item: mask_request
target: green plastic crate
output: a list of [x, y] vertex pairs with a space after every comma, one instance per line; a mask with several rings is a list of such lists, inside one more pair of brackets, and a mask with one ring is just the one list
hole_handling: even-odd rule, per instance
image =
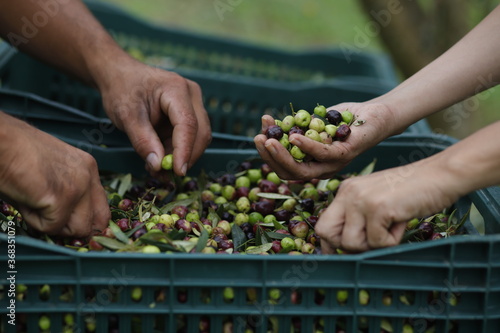
[[[22, 236], [15, 237], [15, 273], [10, 273], [6, 264], [0, 273], [3, 289], [0, 293], [0, 332], [16, 332], [15, 328], [8, 324], [9, 288], [7, 277], [15, 275], [16, 283], [27, 285], [27, 299], [15, 303], [16, 315], [25, 319], [27, 332], [39, 332], [38, 321], [43, 314], [51, 319], [51, 332], [62, 332], [64, 315], [72, 313], [77, 328], [74, 332], [85, 332], [85, 321], [94, 318], [96, 322], [96, 332], [117, 332], [109, 327], [118, 325], [118, 332], [199, 332], [199, 320], [208, 320], [209, 332], [223, 332], [224, 322], [233, 321], [233, 332], [244, 332], [245, 326], [252, 325], [258, 333], [268, 333], [272, 322], [277, 332], [291, 332], [291, 327], [300, 323], [302, 332], [315, 332], [311, 326], [319, 320], [324, 324], [324, 332], [336, 332], [342, 327], [347, 332], [381, 332], [380, 325], [390, 325], [393, 332], [400, 332], [404, 324], [412, 325], [415, 333], [434, 328], [436, 332], [500, 332], [500, 222], [499, 187], [493, 187], [472, 193], [457, 202], [458, 216], [463, 216], [473, 203], [484, 221], [486, 235], [478, 235], [470, 220], [466, 223], [468, 235], [421, 243], [407, 244], [356, 255], [324, 255], [290, 256], [170, 254], [108, 253], [81, 253]], [[377, 170], [412, 162], [438, 152], [453, 144], [454, 140], [443, 136], [402, 134], [384, 141], [353, 161], [345, 171], [358, 171], [374, 158], [378, 159]], [[215, 174], [229, 172], [241, 161], [257, 156], [255, 149], [209, 149], [190, 172], [194, 176], [202, 169]], [[105, 157], [119, 170], [122, 160], [140, 160], [130, 147], [100, 149], [95, 147], [94, 153], [100, 164]], [[0, 232], [0, 259], [7, 263], [8, 237]], [[224, 287], [232, 287], [235, 293], [234, 300], [228, 304], [223, 299]], [[369, 304], [361, 304], [357, 297], [362, 289], [370, 295]], [[142, 298], [135, 302], [130, 295], [135, 287], [142, 287]], [[347, 291], [347, 301], [342, 305], [337, 302], [338, 290]], [[47, 297], [40, 297], [39, 289], [46, 284], [51, 286]], [[270, 302], [269, 291], [281, 291], [280, 299]], [[246, 294], [250, 290], [256, 291], [256, 301], [248, 303]], [[448, 300], [452, 293], [459, 301], [453, 306]], [[291, 297], [299, 293], [301, 302], [293, 303]], [[392, 305], [383, 305], [387, 296]], [[317, 294], [322, 295], [322, 302], [318, 301]]]
[[116, 6], [96, 1], [86, 1], [87, 6], [108, 31], [112, 34], [120, 45], [136, 54], [140, 52], [142, 60], [153, 65], [176, 70], [201, 70], [287, 82], [310, 81], [322, 82], [333, 79], [369, 80], [374, 83], [394, 86], [398, 81], [392, 62], [387, 55], [364, 52], [353, 52], [347, 55], [340, 48], [298, 52], [293, 52], [259, 46], [231, 39], [227, 39], [204, 35], [173, 28], [167, 28], [151, 24]]
[[[201, 85], [205, 106], [211, 121], [212, 131], [220, 133], [247, 136], [253, 136], [261, 130], [261, 118], [264, 113], [273, 115], [280, 118], [291, 113], [290, 106], [291, 101], [295, 109], [305, 108], [310, 110], [318, 103], [329, 105], [347, 101], [362, 102], [379, 96], [388, 90], [382, 86], [376, 86], [369, 84], [334, 81], [324, 84], [308, 83], [286, 84], [267, 80], [260, 81], [250, 78], [231, 76], [224, 76], [214, 73], [194, 71], [185, 76]], [[97, 117], [106, 117], [100, 96], [98, 92], [41, 63], [22, 53], [17, 53], [9, 56], [3, 67], [0, 67], [0, 77], [2, 88], [32, 93], [44, 98], [73, 107]], [[419, 133], [430, 133], [426, 120], [422, 120], [410, 126], [406, 132]]]

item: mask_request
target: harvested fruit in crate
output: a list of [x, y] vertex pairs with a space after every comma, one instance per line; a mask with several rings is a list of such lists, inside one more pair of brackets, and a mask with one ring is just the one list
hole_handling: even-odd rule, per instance
[[275, 124], [268, 127], [265, 134], [268, 138], [272, 138], [278, 140], [290, 153], [297, 162], [307, 161], [310, 157], [300, 150], [300, 148], [294, 145], [289, 142], [289, 136], [293, 134], [303, 135], [313, 140], [326, 144], [330, 144], [334, 141], [343, 141], [347, 139], [351, 132], [351, 125], [361, 125], [363, 121], [354, 119], [356, 118], [348, 109], [340, 112], [336, 110], [328, 110], [322, 105], [318, 104], [314, 109], [314, 113], [310, 114], [307, 110], [302, 109], [294, 113], [292, 106], [292, 115], [285, 116], [282, 120], [276, 119]]
[[[343, 180], [359, 175], [354, 173], [342, 175], [332, 179], [304, 181], [283, 181], [265, 163], [254, 167], [247, 161], [240, 165], [239, 172], [234, 174], [227, 173], [216, 179], [211, 179], [203, 172], [196, 178], [186, 176], [182, 178], [172, 177], [173, 181], [161, 182], [157, 179], [135, 180], [129, 175], [102, 175], [102, 182], [107, 192], [112, 218], [107, 228], [89, 239], [62, 239], [31, 233], [19, 213], [11, 205], [0, 201], [0, 215], [2, 231], [7, 230], [7, 226], [17, 225], [18, 234], [29, 232], [33, 236], [80, 251], [108, 251], [154, 253], [173, 252], [271, 254], [321, 254], [319, 236], [313, 231], [322, 211], [330, 204]], [[465, 217], [459, 222], [449, 210], [428, 217], [409, 221], [403, 242], [413, 242], [443, 238], [459, 233]], [[369, 174], [374, 167], [375, 160], [358, 174]]]

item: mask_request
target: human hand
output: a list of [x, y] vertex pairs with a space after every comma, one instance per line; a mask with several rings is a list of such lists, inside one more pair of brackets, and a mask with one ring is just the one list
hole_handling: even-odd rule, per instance
[[93, 230], [103, 230], [108, 224], [110, 213], [105, 192], [100, 182], [96, 161], [90, 155], [30, 126], [23, 122], [0, 112], [0, 157], [0, 196], [16, 207], [28, 224], [38, 231], [49, 234], [76, 237], [82, 237], [89, 236]]
[[[282, 179], [293, 179], [308, 180], [314, 178], [330, 178], [343, 168], [362, 152], [378, 143], [387, 137], [397, 133], [398, 127], [396, 117], [388, 107], [380, 103], [368, 103], [343, 103], [327, 108], [342, 111], [347, 109], [353, 113], [357, 118], [366, 121], [362, 126], [351, 126], [351, 133], [346, 141], [335, 141], [331, 144], [324, 144], [308, 138], [302, 135], [294, 134], [289, 137], [290, 143], [296, 145], [305, 153], [314, 158], [312, 162], [296, 162], [283, 146], [276, 139], [267, 139], [265, 134], [260, 134], [255, 137], [254, 141], [261, 157], [278, 175]], [[268, 127], [276, 123], [271, 116], [263, 116], [262, 121], [262, 133], [266, 131]]]
[[154, 176], [161, 175], [161, 160], [164, 155], [173, 152], [174, 160], [174, 172], [179, 175], [185, 175], [187, 171], [201, 155], [211, 141], [211, 132], [209, 119], [202, 101], [201, 89], [197, 84], [174, 73], [148, 66], [133, 60], [118, 71], [113, 71], [112, 77], [106, 80], [112, 83], [100, 86], [105, 109], [109, 117], [118, 128], [126, 132], [133, 146], [137, 152], [146, 162], [146, 169]]
[[342, 182], [334, 199], [330, 205], [321, 215], [315, 227], [316, 232], [321, 240], [322, 253], [334, 253], [336, 248], [353, 252], [366, 251], [372, 249], [397, 245], [402, 239], [407, 222], [413, 218], [428, 216], [450, 206], [459, 198], [459, 194], [454, 188], [457, 181], [453, 179], [452, 173], [446, 171], [443, 162], [438, 162], [437, 158], [429, 158], [408, 165], [385, 170], [368, 175], [350, 178]]

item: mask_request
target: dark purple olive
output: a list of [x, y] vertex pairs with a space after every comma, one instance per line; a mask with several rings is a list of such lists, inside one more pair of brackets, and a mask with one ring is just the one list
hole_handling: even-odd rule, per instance
[[209, 210], [207, 209], [211, 208], [214, 210], [216, 210], [218, 209], [218, 205], [213, 201], [209, 200], [208, 201], [204, 201], [202, 205], [205, 210]]
[[199, 232], [201, 232], [201, 229], [198, 223], [194, 222], [190, 222], [191, 226], [192, 229], [196, 229]]
[[312, 244], [312, 245], [316, 246], [320, 245], [319, 238], [317, 234], [316, 233], [312, 233], [308, 235], [306, 239], [307, 242]]
[[288, 222], [290, 220], [290, 216], [291, 216], [290, 212], [284, 209], [273, 212], [275, 213], [274, 214], [274, 215], [278, 221], [284, 221]]
[[124, 218], [120, 219], [115, 222], [118, 227], [123, 231], [130, 229], [129, 219], [127, 218]]
[[171, 214], [175, 214], [181, 218], [182, 220], [186, 216], [188, 212], [188, 208], [187, 207], [182, 205], [178, 205], [178, 206], [173, 207], [171, 211]]
[[230, 249], [234, 249], [234, 245], [232, 240], [222, 240], [218, 243], [219, 249], [226, 250]]
[[[226, 240], [228, 240], [228, 237], [222, 232], [220, 233], [214, 234], [213, 239], [218, 245], [223, 241]], [[214, 229], [216, 229], [215, 227]]]
[[262, 164], [260, 169], [261, 171], [262, 177], [266, 177], [271, 171], [272, 173], [272, 171], [271, 167], [267, 164]]
[[347, 138], [351, 132], [351, 130], [349, 126], [345, 124], [341, 124], [337, 129], [335, 136], [336, 139], [342, 141], [346, 139], [348, 139]]
[[153, 229], [157, 229], [163, 232], [166, 230], [166, 225], [163, 223], [157, 223], [156, 225], [151, 228]]
[[268, 139], [272, 138], [278, 140], [280, 140], [283, 136], [284, 133], [280, 126], [276, 125], [271, 125], [273, 126], [268, 127], [265, 133]]
[[293, 134], [305, 135], [303, 134], [305, 134], [304, 130], [297, 126], [293, 126], [290, 130], [288, 134], [289, 136]]
[[184, 230], [187, 234], [191, 233], [192, 229], [191, 223], [188, 221], [182, 218], [175, 222], [174, 227], [179, 230]]
[[236, 198], [244, 197], [248, 197], [248, 195], [250, 191], [248, 187], [238, 187], [236, 190]]
[[291, 195], [292, 193], [288, 185], [284, 183], [281, 183], [278, 187], [278, 193], [284, 195]]
[[118, 209], [125, 211], [128, 211], [133, 209], [134, 205], [133, 201], [129, 199], [125, 198], [121, 200], [118, 205]]
[[281, 241], [279, 240], [276, 240], [272, 241], [272, 243], [271, 250], [275, 253], [280, 253], [281, 249], [282, 251]]
[[194, 180], [189, 180], [184, 184], [183, 188], [185, 192], [190, 192], [198, 190], [198, 185], [196, 181]]
[[225, 174], [218, 179], [218, 183], [223, 186], [230, 185], [234, 186], [236, 181], [236, 176], [233, 174]]
[[250, 232], [249, 232], [245, 234], [248, 240], [253, 239], [256, 237], [254, 232], [252, 231]]
[[275, 204], [269, 201], [257, 201], [259, 202], [252, 203], [252, 209], [257, 212], [263, 215], [264, 216], [272, 214], [275, 208]]
[[314, 228], [319, 218], [318, 216], [312, 215], [307, 218], [307, 222]]
[[252, 225], [248, 222], [247, 222], [240, 224], [240, 227], [244, 233], [247, 233], [253, 230], [253, 229]]
[[328, 112], [327, 110], [326, 118], [330, 124], [332, 124], [336, 126], [342, 121], [342, 116], [340, 112], [335, 110], [329, 110]]
[[314, 200], [310, 198], [307, 198], [300, 201], [300, 205], [303, 210], [312, 214], [314, 210], [314, 206], [315, 202]]
[[147, 233], [147, 229], [145, 227], [141, 227], [141, 228], [134, 232], [132, 236], [133, 239], [136, 240], [142, 236], [143, 235]]
[[424, 240], [429, 240], [432, 235], [434, 231], [434, 229], [433, 225], [429, 222], [422, 222], [418, 227], [417, 229], [420, 230], [420, 234]]
[[278, 186], [274, 183], [273, 182], [266, 179], [262, 179], [259, 183], [258, 185], [261, 191], [265, 193], [277, 193], [278, 190]]
[[234, 220], [234, 215], [231, 213], [227, 211], [224, 211], [221, 215], [221, 220], [225, 220], [229, 222], [233, 222]]
[[248, 170], [252, 168], [252, 166], [251, 162], [247, 161], [243, 161], [238, 167], [238, 172], [244, 171]]

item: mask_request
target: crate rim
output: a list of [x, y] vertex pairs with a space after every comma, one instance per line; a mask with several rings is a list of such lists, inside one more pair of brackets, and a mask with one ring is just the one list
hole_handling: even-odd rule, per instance
[[[375, 259], [385, 256], [442, 246], [461, 246], [458, 244], [473, 243], [500, 243], [500, 234], [494, 234], [490, 235], [458, 235], [436, 240], [413, 243], [407, 243], [385, 248], [375, 249], [361, 253], [353, 254], [332, 255], [314, 254], [300, 256], [284, 255], [273, 255], [262, 257], [261, 255], [219, 254], [183, 253], [170, 253], [148, 254], [133, 252], [101, 252], [97, 251], [81, 252], [58, 245], [48, 243], [42, 240], [23, 235], [15, 235], [16, 244], [41, 250], [53, 252], [53, 255], [67, 255], [77, 258], [96, 258], [105, 259], [116, 258], [163, 259], [168, 260], [182, 258], [182, 260], [197, 260], [201, 259], [214, 260], [253, 260], [303, 261], [305, 259], [314, 258], [314, 260], [351, 261], [355, 261]], [[0, 243], [7, 241], [8, 235], [4, 233], [0, 233]]]

